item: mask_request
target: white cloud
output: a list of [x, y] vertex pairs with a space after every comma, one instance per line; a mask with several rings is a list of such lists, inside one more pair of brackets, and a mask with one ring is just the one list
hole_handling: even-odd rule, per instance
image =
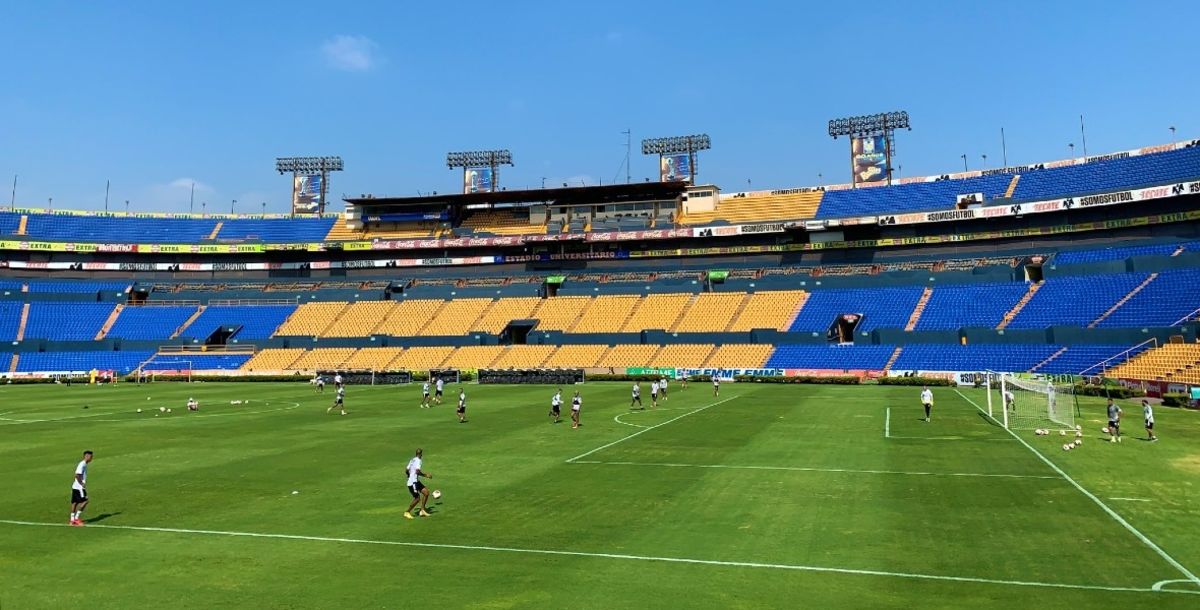
[[339, 35], [322, 43], [321, 52], [328, 64], [335, 69], [352, 72], [361, 72], [370, 70], [379, 63], [377, 53], [379, 45], [368, 37], [362, 36]]

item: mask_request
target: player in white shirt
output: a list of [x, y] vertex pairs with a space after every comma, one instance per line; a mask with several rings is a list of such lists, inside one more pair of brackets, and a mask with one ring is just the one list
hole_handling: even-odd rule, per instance
[[344, 382], [343, 378], [340, 373], [336, 373], [334, 379], [334, 384], [336, 388], [342, 388]]
[[429, 491], [420, 480], [421, 477], [432, 479], [432, 475], [422, 471], [423, 459], [422, 461], [423, 450], [418, 448], [414, 456], [408, 463], [405, 470], [407, 478], [406, 485], [413, 499], [404, 514], [405, 519], [414, 519], [412, 511], [420, 501], [419, 516], [426, 517], [431, 515], [426, 509]]
[[664, 402], [668, 400], [668, 378], [664, 376], [660, 378], [659, 383], [661, 396]]
[[1150, 404], [1147, 400], [1143, 400], [1142, 402], [1145, 424], [1145, 428], [1148, 434], [1148, 440], [1153, 441], [1157, 441], [1158, 439], [1154, 432], [1154, 417], [1153, 410]]
[[1006, 389], [1004, 393], [1004, 400], [1007, 407], [1009, 411], [1015, 411], [1015, 397], [1012, 391]]
[[460, 390], [456, 412], [459, 419], [459, 423], [466, 423], [467, 421], [465, 418], [467, 397], [464, 389], [460, 387]]
[[93, 452], [89, 450], [83, 453], [82, 459], [75, 468], [72, 487], [71, 511], [69, 524], [73, 526], [84, 526], [81, 516], [89, 501], [86, 489], [87, 472], [88, 464], [93, 460]]
[[561, 391], [560, 387], [552, 397], [551, 407], [548, 415], [551, 419], [553, 423], [559, 423], [560, 421], [561, 406], [562, 402]]
[[429, 381], [425, 381], [422, 385], [422, 400], [420, 406], [423, 408], [429, 408], [430, 404], [430, 385]]
[[325, 385], [325, 381], [324, 376], [316, 375], [311, 382], [314, 386], [314, 390], [323, 393]]
[[338, 387], [335, 393], [335, 402], [327, 409], [327, 413], [330, 413], [335, 408], [340, 410], [340, 414], [344, 416], [347, 414], [344, 405], [345, 387]]
[[640, 384], [635, 381], [632, 387], [632, 395], [630, 407], [632, 409], [635, 402], [636, 402], [638, 406], [644, 409], [644, 407], [640, 397]]
[[444, 387], [444, 380], [440, 377], [435, 378], [435, 390], [434, 403], [438, 404], [442, 404], [442, 400]]
[[651, 408], [657, 407], [659, 389], [659, 385], [657, 380], [651, 380]]
[[572, 428], [576, 428], [580, 427], [580, 413], [582, 401], [579, 391], [576, 391], [572, 400], [571, 416], [572, 420]]
[[923, 405], [925, 416], [924, 421], [929, 423], [931, 411], [933, 404], [933, 394], [928, 386], [924, 386], [920, 396]]
[[719, 390], [721, 381], [718, 375], [712, 375], [713, 392], [713, 396], [716, 397], [719, 395]]
[[199, 411], [198, 401], [193, 398], [189, 397], [189, 398], [186, 404], [186, 409], [189, 411]]

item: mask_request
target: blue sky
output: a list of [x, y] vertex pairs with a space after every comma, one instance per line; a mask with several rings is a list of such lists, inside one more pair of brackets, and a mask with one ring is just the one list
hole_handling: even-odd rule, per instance
[[17, 205], [102, 210], [106, 180], [112, 180], [111, 209], [187, 211], [190, 183], [196, 182], [196, 209], [227, 212], [235, 198], [240, 212], [286, 212], [291, 185], [272, 170], [275, 156], [341, 154], [348, 170], [332, 178], [333, 195], [455, 190], [459, 178], [443, 164], [446, 150], [511, 148], [517, 167], [502, 170], [501, 182], [510, 186], [624, 180], [625, 129], [633, 131], [633, 180], [654, 175], [657, 165], [638, 151], [640, 138], [704, 132], [712, 135], [713, 149], [700, 157], [700, 178], [731, 190], [775, 188], [847, 181], [847, 141], [825, 135], [830, 117], [903, 109], [911, 113], [914, 129], [898, 134], [896, 162], [904, 176], [959, 170], [965, 153], [972, 169], [1001, 162], [1000, 127], [1005, 127], [1010, 165], [1065, 157], [1072, 142], [1080, 149], [1079, 114], [1086, 115], [1088, 152], [1093, 154], [1168, 141], [1200, 136], [1194, 32], [1195, 2], [918, 2], [914, 3], [690, 2], [286, 2], [43, 1], [3, 3], [0, 45], [0, 205], [8, 204], [13, 174], [18, 174]]

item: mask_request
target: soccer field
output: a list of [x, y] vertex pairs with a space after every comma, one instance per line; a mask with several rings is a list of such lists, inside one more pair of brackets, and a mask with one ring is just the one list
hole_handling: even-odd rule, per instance
[[[1200, 607], [1200, 413], [1158, 408], [1159, 443], [1144, 442], [1138, 406], [1125, 400], [1127, 438], [1120, 445], [1104, 442], [1101, 402], [1083, 401], [1084, 446], [1064, 453], [1061, 436], [1014, 435], [986, 420], [984, 391], [937, 388], [933, 422], [922, 422], [917, 388], [726, 384], [716, 399], [707, 383], [674, 389], [659, 409], [630, 412], [628, 384], [583, 384], [583, 427], [551, 424], [546, 416], [552, 387], [468, 385], [469, 423], [457, 424], [449, 386], [447, 405], [420, 410], [419, 386], [347, 388], [348, 417], [325, 414], [333, 393], [316, 394], [307, 384], [162, 384], [110, 387], [11, 386], [0, 388], [0, 608], [97, 607], [401, 608], [423, 604], [487, 608], [744, 607]], [[421, 446], [432, 487], [445, 492], [432, 517], [405, 520], [404, 465]], [[84, 449], [93, 449], [86, 528], [67, 527], [72, 470]], [[201, 400], [200, 413], [183, 411], [188, 395]]]

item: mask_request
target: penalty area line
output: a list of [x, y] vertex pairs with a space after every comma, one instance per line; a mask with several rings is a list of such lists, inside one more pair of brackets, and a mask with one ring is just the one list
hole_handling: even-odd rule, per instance
[[[1107, 514], [1178, 571], [1191, 583], [1200, 585], [1200, 578], [1194, 574], [1097, 497], [1077, 482], [1057, 465], [1028, 443], [1012, 430], [1005, 428], [1008, 433], [1081, 493], [1096, 504]], [[955, 389], [955, 393], [965, 400], [986, 416], [986, 411], [970, 398]]]
[[[739, 561], [725, 561], [672, 557], [562, 550], [540, 549], [479, 545], [431, 543], [285, 534], [96, 524], [84, 529], [100, 529], [205, 536], [218, 536], [384, 546], [557, 556], [741, 568], [883, 577], [1021, 587], [1119, 592], [1182, 594], [1196, 594], [1200, 592], [1162, 588], [1164, 584], [1176, 581], [1161, 581], [1152, 588], [1124, 587], [1082, 584], [1011, 580], [943, 575], [791, 564]], [[67, 524], [10, 520], [0, 520], [0, 524], [29, 527], [71, 527]]]
[[689, 416], [738, 398], [738, 396], [733, 396], [690, 411], [655, 425], [646, 427], [631, 434], [566, 460], [567, 463], [571, 463], [588, 456], [655, 429], [666, 425]]
[[683, 468], [783, 471], [826, 473], [863, 474], [926, 476], [996, 478], [1058, 480], [1058, 476], [1046, 475], [1033, 475], [998, 473], [952, 473], [917, 471], [904, 471], [803, 467], [746, 465], [698, 464], [678, 463], [664, 463], [621, 461], [575, 460], [575, 464]]

